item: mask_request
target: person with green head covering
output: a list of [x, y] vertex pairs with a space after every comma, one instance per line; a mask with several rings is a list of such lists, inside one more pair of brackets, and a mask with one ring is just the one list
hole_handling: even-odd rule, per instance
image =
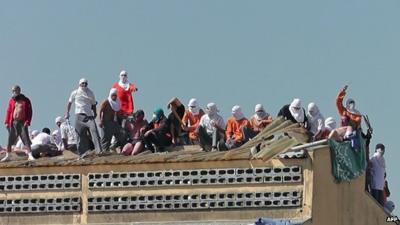
[[164, 149], [172, 144], [172, 136], [170, 132], [171, 130], [171, 122], [166, 117], [163, 110], [159, 107], [153, 111], [153, 118], [151, 122], [149, 123], [148, 130], [144, 135], [144, 141], [146, 148], [154, 152], [160, 152], [164, 151]]

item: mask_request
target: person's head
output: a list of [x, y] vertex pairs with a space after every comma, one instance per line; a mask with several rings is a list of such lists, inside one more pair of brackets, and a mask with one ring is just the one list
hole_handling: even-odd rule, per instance
[[54, 130], [52, 133], [52, 135], [55, 139], [58, 135], [59, 137], [59, 133], [60, 131], [59, 130]]
[[312, 116], [317, 116], [318, 112], [319, 114], [319, 109], [317, 105], [313, 102], [311, 102], [310, 104], [309, 102], [308, 109], [308, 114]]
[[21, 90], [20, 86], [16, 85], [15, 84], [12, 88], [12, 96], [15, 97], [21, 94]]
[[128, 75], [127, 71], [123, 70], [120, 72], [119, 78], [120, 76], [120, 80], [122, 83], [126, 83], [128, 80]]
[[235, 105], [234, 107], [233, 105], [232, 111], [232, 115], [235, 119], [236, 120], [240, 120], [244, 118], [245, 117], [243, 113], [242, 112], [241, 107], [239, 105]]
[[356, 104], [354, 99], [350, 98], [348, 100], [347, 98], [346, 105], [346, 109], [350, 110], [351, 111], [352, 111], [356, 108]]
[[302, 107], [301, 100], [297, 98], [295, 98], [290, 105], [290, 109], [291, 107], [293, 111], [298, 112], [302, 110]]
[[56, 116], [55, 123], [57, 126], [58, 127], [60, 127], [63, 122], [64, 122], [62, 117], [60, 116], [58, 116], [57, 118]]
[[206, 111], [207, 115], [212, 116], [216, 115], [219, 111], [216, 104], [212, 102], [210, 103], [208, 103], [206, 109]]
[[375, 148], [375, 152], [380, 153], [382, 155], [384, 155], [385, 151], [385, 147], [382, 143], [378, 143], [380, 144], [377, 144]]
[[157, 120], [159, 120], [164, 117], [164, 111], [159, 107], [160, 108], [156, 108], [153, 113], [153, 117]]
[[168, 102], [167, 107], [168, 109], [172, 108], [170, 109], [175, 109], [180, 106], [182, 105], [182, 104], [178, 98], [176, 97], [173, 98]]
[[32, 139], [36, 137], [40, 132], [37, 130], [33, 130], [30, 134], [30, 138]]
[[42, 132], [50, 135], [51, 132], [49, 128], [46, 127], [42, 129]]
[[112, 88], [109, 93], [109, 98], [113, 100], [114, 101], [118, 100], [117, 99], [117, 96], [118, 90], [114, 88]]
[[335, 119], [333, 117], [329, 117], [325, 120], [324, 124], [326, 129], [327, 129], [331, 131], [335, 129], [336, 129], [337, 125]]
[[198, 104], [197, 99], [194, 98], [190, 99], [190, 100], [188, 104], [189, 110], [192, 114], [197, 115], [199, 114], [200, 108]]
[[144, 111], [139, 109], [139, 110], [136, 111], [135, 116], [136, 121], [139, 122], [143, 121], [144, 119], [145, 114]]
[[79, 86], [82, 88], [87, 88], [88, 84], [88, 80], [85, 78], [81, 78], [79, 81]]

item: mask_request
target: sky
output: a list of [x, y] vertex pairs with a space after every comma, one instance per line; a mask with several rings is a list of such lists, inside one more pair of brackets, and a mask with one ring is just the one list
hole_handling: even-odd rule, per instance
[[[159, 106], [166, 110], [166, 102], [175, 95], [186, 104], [194, 96], [203, 107], [209, 102], [215, 102], [225, 118], [229, 116], [232, 106], [239, 104], [247, 116], [251, 116], [257, 103], [262, 103], [271, 114], [276, 115], [280, 108], [296, 97], [301, 99], [305, 108], [309, 102], [316, 102], [324, 116], [339, 118], [335, 106], [335, 98], [338, 92], [345, 84], [349, 84], [348, 95], [356, 100], [357, 108], [363, 113], [369, 115], [374, 131], [372, 145], [381, 142], [386, 145], [386, 161], [389, 186], [392, 193], [391, 199], [400, 206], [400, 181], [395, 173], [399, 170], [400, 144], [397, 140], [399, 123], [396, 118], [400, 109], [398, 102], [398, 89], [400, 69], [400, 1], [347, 0], [327, 1], [310, 0], [296, 1], [179, 0], [113, 1], [74, 0], [64, 1], [42, 1], [0, 0], [0, 106], [4, 106], [0, 113], [3, 119], [13, 84], [20, 84], [23, 93], [31, 99], [34, 111], [32, 129], [55, 128], [54, 117], [64, 114], [68, 98], [72, 90], [77, 89], [79, 78], [86, 77], [99, 102], [105, 100], [113, 83], [118, 81], [119, 72], [123, 69], [128, 71], [129, 80], [137, 85], [139, 90], [134, 96], [136, 109], [143, 109], [149, 119], [153, 109]], [[7, 133], [5, 128], [0, 130], [0, 145], [6, 145]]]

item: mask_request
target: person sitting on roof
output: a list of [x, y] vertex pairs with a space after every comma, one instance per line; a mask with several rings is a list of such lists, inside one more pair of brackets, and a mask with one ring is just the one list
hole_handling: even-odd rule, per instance
[[167, 147], [172, 144], [171, 125], [171, 121], [166, 118], [164, 114], [164, 112], [161, 108], [157, 108], [154, 112], [153, 119], [149, 124], [146, 130], [148, 130], [144, 135], [144, 141], [146, 148], [154, 152], [160, 152], [164, 151], [166, 146]]
[[170, 133], [172, 136], [172, 144], [175, 145], [180, 145], [187, 144], [188, 140], [187, 135], [187, 133], [182, 130], [182, 126], [184, 126], [184, 124], [182, 120], [185, 113], [185, 107], [178, 98], [174, 97], [168, 102], [167, 106], [171, 111], [172, 112], [168, 115], [168, 119], [170, 123]]
[[69, 124], [69, 120], [66, 120], [60, 116], [55, 119], [55, 121], [59, 131], [59, 135], [61, 139], [62, 144], [61, 145], [61, 150], [68, 150], [74, 153], [77, 153], [77, 135], [75, 129]]
[[218, 113], [219, 111], [215, 103], [207, 103], [206, 114], [202, 116], [199, 122], [199, 125], [196, 131], [198, 135], [199, 139], [199, 143], [202, 149], [202, 150], [209, 151], [211, 146], [211, 151], [216, 151], [220, 146], [224, 146], [224, 134], [226, 126], [224, 120]]
[[32, 150], [32, 154], [35, 159], [37, 159], [41, 157], [52, 157], [57, 156], [62, 154], [62, 150], [61, 152], [54, 143], [52, 139], [52, 136], [50, 136], [50, 129], [48, 128], [43, 128], [42, 132], [37, 135], [32, 141], [32, 145], [31, 146]]
[[251, 138], [254, 136], [254, 135], [250, 121], [246, 118], [242, 112], [241, 107], [237, 105], [235, 105], [232, 109], [232, 115], [229, 119], [228, 117], [227, 125], [225, 133], [226, 137], [226, 144], [225, 144], [228, 149], [231, 149], [239, 147], [245, 143]]
[[133, 122], [129, 124], [130, 138], [131, 141], [124, 146], [121, 152], [121, 154], [128, 156], [129, 155], [134, 155], [138, 154], [144, 150], [144, 145], [143, 140], [147, 125], [148, 125], [148, 121], [145, 119], [145, 115], [143, 110], [138, 110], [135, 114], [134, 118], [135, 118]]
[[51, 135], [52, 139], [52, 143], [54, 143], [60, 151], [61, 149], [62, 151], [62, 145], [61, 134], [59, 130], [57, 129], [53, 131]]
[[304, 108], [302, 108], [301, 100], [296, 98], [296, 99], [293, 100], [291, 104], [286, 105], [281, 108], [278, 114], [278, 118], [280, 116], [284, 117], [284, 119], [292, 121], [294, 123], [298, 123], [305, 127], [307, 127], [307, 124], [308, 120], [306, 116]]
[[384, 192], [383, 194], [385, 184], [385, 180], [386, 166], [384, 156], [383, 158], [385, 151], [385, 146], [380, 143], [376, 145], [375, 152], [373, 156], [370, 160], [370, 166], [371, 170], [370, 173], [371, 178], [370, 180], [371, 194], [383, 207], [384, 205]]
[[254, 133], [257, 134], [261, 132], [264, 129], [271, 123], [272, 123], [272, 116], [268, 113], [265, 110], [263, 106], [264, 105], [258, 104], [255, 107], [255, 113], [252, 117], [250, 121], [253, 128]]
[[183, 124], [182, 129], [183, 130], [187, 132], [188, 132], [190, 144], [197, 144], [199, 140], [198, 141], [198, 136], [196, 131], [199, 125], [200, 120], [203, 115], [204, 115], [204, 111], [198, 106], [198, 102], [195, 98], [191, 98], [188, 105], [188, 110], [186, 110], [184, 115], [182, 119]]
[[[356, 105], [354, 99], [349, 98], [346, 102], [345, 106], [343, 106], [343, 100], [346, 94], [346, 91], [348, 87], [347, 84], [339, 93], [336, 99], [336, 105], [339, 113], [341, 117], [341, 127], [332, 132], [329, 138], [339, 141], [348, 140], [355, 140], [356, 132], [361, 129], [362, 115], [356, 108]], [[353, 143], [352, 145], [353, 147], [358, 143]]]
[[324, 126], [321, 131], [322, 132], [318, 132], [314, 137], [314, 141], [322, 140], [327, 139], [332, 131], [336, 129], [336, 122], [333, 117], [328, 117], [324, 122]]
[[323, 115], [321, 113], [317, 105], [313, 102], [311, 102], [308, 106], [307, 115], [308, 125], [308, 129], [313, 136], [314, 140], [315, 138], [315, 137], [321, 135], [319, 134], [323, 132], [325, 125], [325, 119]]
[[101, 105], [99, 115], [100, 113], [100, 121], [99, 125], [103, 130], [103, 136], [101, 140], [102, 146], [103, 151], [110, 151], [111, 141], [113, 135], [116, 139], [117, 143], [122, 144], [121, 133], [121, 128], [117, 121], [117, 113], [121, 110], [121, 105], [120, 101], [117, 96], [117, 89], [113, 88], [109, 91], [109, 95], [107, 99], [103, 101]]

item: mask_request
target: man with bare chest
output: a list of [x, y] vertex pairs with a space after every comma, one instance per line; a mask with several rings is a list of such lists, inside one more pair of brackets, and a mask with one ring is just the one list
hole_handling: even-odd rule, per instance
[[27, 148], [28, 160], [34, 160], [31, 153], [31, 141], [29, 135], [28, 128], [30, 125], [32, 117], [32, 108], [30, 100], [25, 96], [21, 92], [21, 88], [17, 85], [12, 87], [12, 96], [9, 102], [6, 114], [5, 125], [9, 133], [8, 141], [7, 150], [6, 156], [1, 160], [3, 162], [8, 160], [12, 145], [14, 145], [20, 136], [23, 143]]

